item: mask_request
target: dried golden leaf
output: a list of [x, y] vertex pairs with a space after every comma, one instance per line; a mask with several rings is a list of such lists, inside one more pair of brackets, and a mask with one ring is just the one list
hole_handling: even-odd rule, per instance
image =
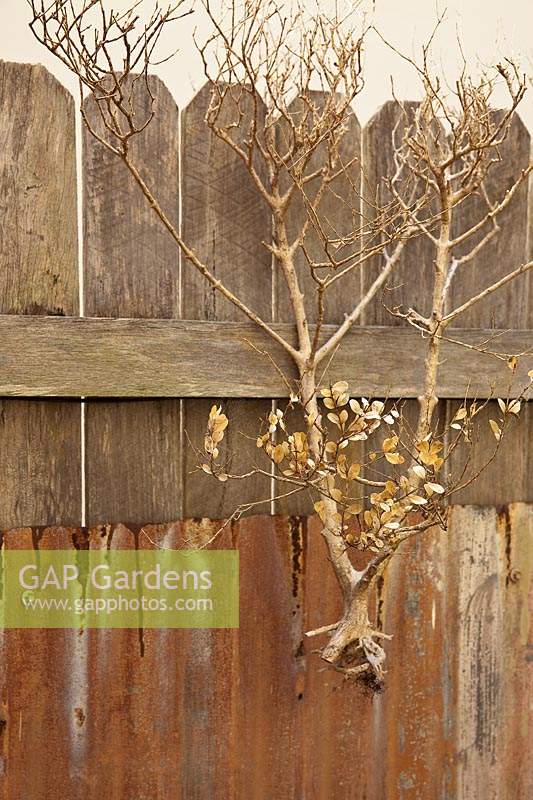
[[212, 474], [212, 472], [211, 467], [207, 464], [202, 464], [202, 467], [201, 467], [204, 472], [208, 474]]
[[363, 509], [363, 504], [360, 502], [356, 502], [358, 503], [351, 504], [348, 508], [349, 513], [353, 515], [358, 515]]
[[349, 441], [355, 442], [356, 441], [363, 441], [368, 439], [368, 435], [364, 432], [360, 432], [352, 435], [349, 437]]
[[424, 483], [424, 488], [430, 497], [433, 493], [443, 494], [445, 490], [443, 486], [439, 484], [431, 482]]
[[418, 443], [416, 446], [419, 452], [419, 457], [422, 462], [427, 465], [432, 465], [436, 466], [438, 462], [443, 463], [442, 459], [437, 457], [437, 454], [443, 449], [443, 443], [439, 441], [435, 441], [430, 444], [427, 436], [423, 441]]
[[356, 479], [359, 475], [361, 470], [361, 465], [357, 463], [353, 463], [350, 467], [348, 471], [348, 480], [352, 481]]
[[358, 415], [362, 415], [364, 413], [362, 408], [358, 401], [354, 399], [353, 399], [349, 401], [349, 403], [350, 407], [353, 412]]
[[500, 441], [502, 433], [502, 432], [499, 425], [498, 424], [494, 419], [490, 419], [489, 422], [490, 426], [495, 437], [497, 441]]
[[515, 356], [511, 356], [507, 361], [507, 365], [510, 370], [513, 371], [515, 370], [518, 363], [518, 358]]
[[399, 440], [398, 436], [394, 436], [387, 438], [383, 442], [382, 447], [384, 454], [394, 450], [398, 444]]
[[423, 497], [416, 495], [411, 495], [409, 498], [410, 502], [416, 505], [422, 505], [427, 504], [427, 499]]
[[386, 452], [385, 457], [388, 462], [395, 465], [404, 463], [405, 459], [402, 455], [396, 452]]
[[273, 455], [273, 459], [275, 464], [280, 464], [284, 459], [286, 454], [284, 444], [278, 444], [274, 449]]
[[220, 473], [216, 476], [220, 482], [225, 482], [228, 480], [229, 476], [225, 473]]
[[331, 390], [334, 395], [339, 395], [347, 392], [349, 387], [348, 383], [345, 381], [339, 381], [332, 385]]
[[505, 413], [507, 407], [505, 401], [498, 397], [497, 402], [503, 414], [504, 413]]
[[325, 507], [324, 501], [322, 500], [318, 500], [313, 506], [316, 512], [322, 521], [323, 522], [325, 521], [326, 515], [324, 505]]
[[420, 465], [416, 464], [411, 467], [411, 471], [418, 477], [422, 479], [424, 479], [426, 475], [426, 471], [422, 465]]
[[330, 493], [331, 497], [337, 502], [341, 501], [343, 496], [342, 492], [340, 490], [336, 488], [331, 488]]
[[520, 412], [521, 406], [521, 402], [517, 400], [513, 400], [515, 401], [510, 401], [508, 408], [508, 412], [513, 414], [517, 414]]

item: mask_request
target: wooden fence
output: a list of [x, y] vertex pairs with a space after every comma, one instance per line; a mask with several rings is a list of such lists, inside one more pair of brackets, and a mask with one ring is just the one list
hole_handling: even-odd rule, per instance
[[[321, 669], [301, 633], [336, 618], [338, 599], [319, 536], [303, 501], [276, 504], [277, 517], [253, 517], [232, 527], [221, 544], [241, 550], [241, 627], [240, 631], [9, 631], [1, 634], [0, 792], [6, 800], [119, 798], [123, 800], [290, 799], [528, 798], [533, 795], [533, 773], [526, 757], [532, 729], [528, 595], [531, 584], [532, 421], [528, 407], [492, 467], [459, 497], [446, 536], [437, 530], [404, 548], [379, 587], [375, 612], [393, 636], [387, 693], [371, 701]], [[224, 398], [239, 431], [255, 434], [258, 418], [284, 390], [273, 370], [242, 341], [259, 336], [184, 265], [122, 166], [84, 132], [82, 161], [83, 215], [82, 309], [79, 290], [75, 110], [67, 91], [41, 66], [0, 63], [0, 450], [2, 461], [0, 520], [3, 547], [149, 547], [151, 539], [174, 547], [192, 526], [209, 534], [214, 520], [228, 516], [238, 502], [269, 495], [268, 481], [213, 485], [197, 472], [184, 433], [198, 441], [212, 400]], [[236, 157], [207, 131], [203, 119], [210, 94], [204, 87], [180, 114], [165, 86], [152, 78], [159, 113], [134, 145], [134, 154], [169, 215], [189, 241], [260, 314], [286, 330], [290, 322], [269, 256], [257, 243], [270, 235], [270, 217]], [[419, 340], [392, 320], [377, 300], [340, 350], [332, 373], [350, 380], [354, 392], [415, 398], [421, 379]], [[526, 259], [531, 243], [526, 185], [505, 214], [498, 243], [477, 258], [455, 290], [454, 303]], [[465, 317], [469, 340], [480, 341], [487, 329], [505, 329], [503, 348], [526, 350], [533, 342], [531, 283], [526, 276]], [[488, 396], [492, 385], [503, 389], [507, 378], [488, 356], [449, 349], [442, 369], [441, 414], [452, 414], [463, 396]], [[371, 189], [390, 169], [394, 105], [386, 104], [362, 130], [353, 116], [346, 153], [360, 156]], [[424, 311], [431, 270], [411, 269], [431, 259], [423, 238], [408, 244], [397, 279], [399, 298]], [[495, 194], [503, 192], [529, 160], [530, 136], [517, 117], [492, 181]], [[372, 275], [370, 270], [337, 296], [328, 308], [328, 324], [338, 323]], [[238, 460], [245, 464], [256, 446], [231, 433]], [[144, 538], [147, 523], [197, 519], [152, 527]], [[463, 213], [475, 213], [475, 198]]]

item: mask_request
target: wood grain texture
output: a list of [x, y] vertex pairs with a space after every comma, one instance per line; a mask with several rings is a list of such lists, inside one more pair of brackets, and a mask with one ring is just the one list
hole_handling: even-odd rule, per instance
[[[361, 322], [368, 325], [378, 325], [403, 326], [404, 322], [390, 314], [384, 304], [390, 307], [403, 305], [414, 308], [422, 314], [428, 313], [433, 284], [434, 245], [424, 236], [420, 235], [411, 239], [406, 245], [386, 284], [388, 291], [379, 292], [364, 312]], [[374, 208], [386, 207], [393, 199], [386, 181], [394, 176], [396, 169], [394, 161], [393, 132], [397, 125], [396, 140], [401, 142], [402, 126], [397, 124], [402, 113], [396, 102], [391, 100], [385, 103], [372, 117], [364, 127], [362, 135], [363, 207], [370, 218], [375, 216]], [[376, 256], [364, 265], [361, 271], [362, 293], [366, 291], [379, 274], [385, 263], [380, 256]], [[404, 107], [408, 115], [413, 116], [419, 103], [407, 102]]]
[[[360, 223], [359, 215], [361, 168], [361, 128], [354, 113], [347, 117], [345, 133], [339, 145], [340, 162], [347, 165], [346, 176], [339, 176], [324, 194], [319, 205], [318, 214], [324, 235], [331, 239], [347, 237], [357, 229]], [[303, 293], [308, 322], [316, 322], [318, 314], [316, 284], [312, 277], [307, 258], [317, 261], [327, 261], [324, 243], [311, 224], [304, 241], [305, 253], [302, 247], [296, 251], [294, 260], [300, 289]], [[360, 277], [357, 269], [338, 281], [325, 293], [323, 322], [340, 324], [360, 299]], [[294, 317], [287, 287], [281, 267], [275, 260], [275, 297], [274, 320], [294, 325]], [[297, 238], [308, 216], [305, 200], [301, 190], [296, 188], [287, 214], [287, 232], [290, 243]], [[299, 515], [312, 513], [313, 501], [306, 492], [276, 501], [275, 506], [276, 513]], [[328, 156], [328, 148], [323, 143], [315, 151], [306, 169], [306, 174], [311, 174], [324, 164]], [[309, 109], [302, 110], [302, 101], [296, 98], [288, 109], [295, 124], [301, 124]], [[279, 152], [285, 152], [289, 143], [286, 123], [280, 121], [276, 132]], [[308, 98], [319, 114], [327, 101], [327, 95], [320, 91], [311, 91]], [[314, 201], [321, 182], [318, 178], [305, 185], [307, 203]], [[293, 430], [306, 430], [300, 410], [290, 413], [289, 422]], [[282, 174], [282, 190], [290, 187], [292, 178]], [[275, 487], [275, 493], [281, 494], [291, 488], [279, 482]], [[290, 364], [282, 367], [286, 375], [296, 376]], [[347, 257], [355, 248], [344, 247], [341, 254]], [[334, 358], [333, 369], [338, 370], [338, 359]], [[308, 127], [313, 125], [313, 111], [311, 115]], [[327, 371], [326, 381], [330, 379], [331, 370]], [[278, 398], [287, 393], [283, 388]]]
[[[39, 314], [72, 315], [78, 312], [76, 178], [74, 102], [68, 92], [41, 66], [0, 62], [0, 311], [5, 314]], [[78, 524], [81, 516], [80, 403], [18, 400], [2, 400], [0, 414], [0, 445], [4, 466], [0, 506], [0, 524], [5, 526], [56, 523]]]
[[[378, 292], [363, 312], [360, 324], [387, 326], [397, 363], [413, 357], [409, 364], [402, 363], [401, 372], [404, 381], [411, 381], [418, 389], [412, 393], [398, 392], [398, 397], [415, 398], [421, 394], [424, 378], [424, 363], [427, 345], [419, 332], [411, 329], [418, 339], [402, 339], [409, 328], [401, 319], [390, 314], [386, 307], [401, 306], [412, 307], [422, 314], [429, 313], [434, 281], [434, 246], [425, 236], [419, 235], [407, 242], [382, 291]], [[364, 126], [362, 137], [363, 182], [362, 186], [363, 206], [370, 218], [376, 214], [373, 209], [385, 206], [393, 199], [386, 182], [395, 175], [393, 132], [396, 128], [396, 140], [400, 142], [404, 123], [397, 123], [403, 113], [395, 101], [387, 101]], [[442, 369], [446, 371], [453, 361], [453, 369], [441, 375], [443, 383], [454, 382], [460, 373], [467, 386], [473, 374], [480, 375], [479, 369], [463, 370], [467, 351], [454, 347], [450, 353], [451, 362], [442, 361]], [[394, 357], [389, 358], [385, 340], [377, 339], [376, 346], [368, 349], [363, 371], [373, 370], [385, 357], [389, 371], [393, 367]], [[384, 259], [376, 255], [364, 265], [361, 271], [362, 294], [366, 292], [384, 267]], [[408, 399], [403, 408], [403, 414], [411, 430], [416, 430], [419, 409], [416, 400]], [[418, 103], [408, 101], [404, 107], [409, 118], [415, 114]], [[392, 394], [377, 390], [369, 394], [384, 398]], [[444, 415], [445, 405], [441, 404], [435, 410], [436, 415]], [[369, 468], [368, 477], [377, 478]], [[376, 447], [375, 440], [368, 449]], [[463, 397], [468, 390], [457, 395]], [[500, 363], [500, 374], [504, 372]], [[406, 191], [412, 191], [409, 185]]]
[[[340, 163], [347, 165], [344, 175], [336, 177], [322, 197], [317, 213], [325, 236], [332, 240], [353, 235], [360, 225], [361, 127], [353, 111], [346, 119], [345, 132], [339, 144]], [[330, 323], [342, 323], [345, 314], [353, 310], [360, 297], [360, 281], [359, 270], [355, 269], [337, 282], [326, 292], [324, 306], [324, 321]], [[295, 255], [295, 263], [300, 287], [303, 293], [309, 321], [314, 322], [317, 318], [316, 295], [316, 283], [313, 279], [304, 251], [300, 248]], [[298, 236], [308, 215], [301, 190], [296, 189], [288, 209], [287, 230], [290, 243]], [[290, 322], [293, 318], [287, 289], [281, 268], [277, 268], [275, 273], [276, 289], [276, 321]], [[309, 258], [316, 261], [328, 261], [323, 241], [311, 224], [304, 241], [304, 246]], [[311, 158], [305, 172], [311, 174], [324, 165], [328, 155], [328, 148], [320, 144]], [[326, 94], [320, 91], [309, 91], [309, 100], [319, 113], [326, 103]], [[288, 109], [295, 125], [302, 123], [302, 100], [295, 99]], [[318, 178], [306, 184], [305, 193], [308, 203], [312, 203], [322, 182]], [[280, 123], [277, 129], [278, 151], [283, 153], [287, 146], [286, 123]], [[282, 188], [287, 189], [293, 181], [286, 174], [282, 179]], [[356, 250], [347, 246], [340, 253], [344, 258]]]
[[[0, 393], [6, 396], [168, 397], [205, 397], [212, 394], [222, 397], [251, 398], [282, 396], [288, 389], [269, 361], [250, 346], [269, 352], [286, 374], [296, 377], [290, 360], [283, 350], [252, 324], [168, 320], [11, 317], [0, 315]], [[409, 328], [373, 327], [357, 326], [346, 336], [328, 373], [331, 379], [348, 379], [353, 394], [388, 395], [394, 397], [415, 397], [422, 387], [424, 342], [417, 332]], [[510, 373], [505, 363], [490, 356], [444, 342], [439, 391], [444, 398], [483, 397], [508, 394]], [[497, 332], [497, 346], [503, 353], [533, 348], [533, 330]], [[468, 344], [480, 343], [496, 332], [485, 330], [461, 330], [449, 332]], [[533, 355], [522, 358], [512, 383], [518, 387], [527, 382], [527, 371], [533, 367]], [[293, 325], [277, 323], [273, 327], [288, 340], [295, 343]], [[379, 348], [380, 358], [369, 363], [368, 354]], [[323, 338], [334, 332], [335, 326], [325, 325]]]
[[[46, 800], [57, 795], [84, 799], [156, 797], [160, 800], [204, 800], [207, 796], [247, 800], [311, 798], [326, 800], [400, 800], [444, 798], [496, 800], [529, 800], [533, 792], [531, 680], [533, 585], [533, 506], [517, 504], [500, 508], [452, 507], [447, 532], [433, 530], [404, 544], [385, 574], [372, 615], [393, 638], [387, 642], [387, 689], [377, 697], [364, 696], [335, 672], [321, 669], [315, 638], [302, 643], [303, 630], [333, 622], [342, 605], [315, 519], [251, 517], [227, 529], [216, 546], [239, 548], [241, 564], [240, 630], [222, 630], [89, 630], [82, 634], [50, 630], [4, 631], [3, 667], [11, 691], [2, 706], [0, 796], [14, 800]], [[3, 531], [3, 547], [73, 548], [179, 548], [193, 536], [205, 542], [217, 529], [218, 522], [189, 520], [159, 525], [101, 525], [85, 532], [65, 528]], [[42, 729], [47, 729], [47, 747], [42, 746]]]
[[[164, 229], [124, 165], [114, 154], [110, 153], [84, 129], [83, 149], [84, 171], [84, 235], [85, 312], [93, 316], [174, 317], [178, 315], [179, 260], [177, 247]], [[142, 400], [134, 402], [87, 403], [87, 512], [89, 521], [118, 520], [127, 515], [132, 521], [173, 518], [181, 514], [179, 402], [167, 400]], [[150, 77], [150, 89], [156, 100], [154, 120], [131, 143], [132, 158], [172, 222], [179, 225], [179, 114], [171, 95], [158, 78]], [[149, 96], [143, 81], [137, 81], [134, 96], [138, 121], [148, 113]], [[86, 103], [86, 114], [98, 130], [98, 112], [90, 98]], [[129, 459], [122, 460], [125, 452], [133, 453]]]
[[[253, 183], [241, 159], [207, 127], [205, 119], [211, 96], [211, 87], [208, 82], [182, 111], [182, 154], [183, 176], [182, 232], [184, 239], [218, 278], [267, 321], [271, 318], [272, 274], [270, 253], [260, 244], [271, 237], [270, 212]], [[224, 402], [228, 394], [212, 386], [207, 400], [186, 402], [183, 406], [183, 424], [188, 439], [197, 446], [202, 446], [209, 411], [212, 404], [223, 402], [230, 421], [226, 442], [226, 453], [232, 454], [231, 473], [247, 472], [258, 456], [255, 444], [260, 418], [268, 413], [270, 404], [257, 402]], [[219, 518], [231, 515], [240, 503], [270, 498], [269, 480], [261, 477], [218, 484], [197, 471], [197, 457], [190, 446], [184, 452], [184, 516]], [[212, 289], [187, 260], [182, 261], [182, 315], [188, 319], [213, 320], [242, 320], [242, 313]], [[225, 95], [219, 121], [224, 124], [239, 119], [238, 101], [244, 113], [250, 113], [243, 98], [229, 92]], [[227, 365], [211, 357], [210, 346], [203, 342], [203, 358], [213, 381], [223, 380]], [[245, 364], [236, 362], [242, 381], [250, 379]], [[238, 140], [240, 134], [237, 129], [233, 134]], [[262, 466], [270, 466], [266, 459]]]
[[[473, 261], [461, 267], [453, 280], [450, 302], [452, 309], [528, 260], [528, 185], [525, 181], [510, 204], [498, 218], [501, 230]], [[473, 484], [454, 496], [453, 503], [475, 503], [490, 505], [533, 499], [533, 480], [530, 467], [530, 456], [532, 448], [532, 408], [529, 402], [517, 422], [511, 426], [495, 459]], [[511, 329], [533, 326], [533, 306], [528, 301], [529, 288], [531, 277], [529, 273], [518, 278], [475, 306], [455, 321], [458, 327], [478, 326]], [[487, 181], [487, 192], [492, 203], [498, 202], [527, 166], [530, 158], [530, 135], [519, 117], [515, 116], [506, 141], [499, 149], [498, 155], [501, 159], [491, 172]], [[494, 447], [494, 440], [488, 421], [490, 417], [499, 418], [499, 409], [495, 402], [489, 405], [479, 423], [477, 441], [469, 469], [476, 472], [487, 460]], [[485, 215], [487, 209], [484, 201], [476, 196], [469, 199], [455, 212], [454, 235], [460, 234]], [[465, 455], [464, 451], [458, 453], [453, 467], [460, 472]], [[458, 405], [450, 402], [447, 409], [449, 415], [454, 415]], [[478, 239], [474, 238], [462, 246], [468, 252]], [[486, 228], [476, 234], [478, 238], [488, 232]]]

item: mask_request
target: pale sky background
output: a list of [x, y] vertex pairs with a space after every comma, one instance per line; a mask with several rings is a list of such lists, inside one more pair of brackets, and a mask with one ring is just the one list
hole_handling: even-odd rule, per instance
[[[432, 0], [375, 0], [375, 23], [386, 37], [408, 55], [416, 54], [434, 27], [437, 9], [447, 9], [446, 21], [441, 30], [435, 51], [449, 78], [453, 78], [459, 62], [455, 36], [459, 32], [466, 54], [474, 68], [476, 63], [493, 64], [509, 53], [518, 59], [528, 73], [533, 73], [533, 0], [441, 0], [437, 3]], [[379, 106], [391, 96], [390, 78], [393, 74], [397, 95], [406, 99], [417, 99], [418, 86], [412, 69], [374, 37], [366, 45], [365, 89], [356, 101], [356, 111], [361, 123], [366, 122]], [[195, 26], [201, 31], [206, 29], [202, 12], [198, 11], [192, 17], [174, 24], [172, 31], [161, 44], [163, 56], [179, 46], [180, 50], [173, 60], [154, 70], [164, 80], [180, 107], [184, 106], [204, 82], [201, 63], [192, 43], [192, 33]], [[75, 93], [75, 85], [68, 71], [38, 44], [28, 29], [29, 10], [25, 0], [0, 0], [0, 59], [43, 63], [69, 88]], [[521, 117], [533, 131], [533, 86], [521, 109]], [[130, 5], [130, 0], [109, 0], [113, 8], [124, 9]], [[145, 7], [152, 8], [152, 0], [142, 0]], [[325, 6], [329, 0], [322, 0], [321, 6]], [[191, 0], [195, 7], [200, 5]]]

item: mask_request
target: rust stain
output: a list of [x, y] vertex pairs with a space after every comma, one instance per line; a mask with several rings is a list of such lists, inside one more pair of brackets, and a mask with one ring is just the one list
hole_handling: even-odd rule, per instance
[[[241, 560], [241, 626], [239, 631], [141, 631], [108, 631], [85, 631], [86, 643], [80, 651], [69, 631], [5, 631], [3, 635], [2, 702], [0, 709], [0, 795], [13, 800], [39, 800], [47, 796], [165, 800], [201, 800], [215, 796], [238, 800], [301, 800], [404, 800], [443, 797], [465, 800], [490, 759], [490, 785], [507, 785], [518, 768], [515, 800], [527, 800], [533, 781], [526, 757], [533, 721], [525, 699], [530, 691], [526, 627], [531, 567], [526, 527], [532, 508], [520, 505], [498, 511], [499, 562], [476, 563], [486, 550], [472, 551], [472, 535], [489, 517], [467, 509], [450, 516], [449, 534], [431, 534], [403, 547], [398, 559], [377, 582], [373, 614], [378, 625], [395, 636], [388, 644], [387, 691], [374, 701], [360, 695], [330, 671], [322, 671], [312, 643], [303, 645], [303, 631], [333, 621], [341, 602], [316, 525], [303, 518], [252, 517], [226, 527], [211, 547], [239, 547]], [[104, 524], [87, 529], [56, 527], [0, 532], [0, 546], [71, 549], [181, 547], [187, 542], [209, 542], [221, 526], [218, 521], [196, 520], [159, 525]], [[84, 660], [77, 665], [76, 693], [71, 692], [76, 651]], [[458, 567], [471, 573], [471, 588], [466, 595], [460, 585], [468, 576]], [[506, 624], [490, 620], [498, 612]], [[469, 645], [458, 657], [460, 641]], [[498, 666], [505, 655], [507, 671]], [[515, 583], [513, 569], [522, 573]]]
[[85, 713], [83, 709], [77, 706], [74, 710], [74, 714], [76, 725], [81, 728], [84, 725], [86, 717]]

